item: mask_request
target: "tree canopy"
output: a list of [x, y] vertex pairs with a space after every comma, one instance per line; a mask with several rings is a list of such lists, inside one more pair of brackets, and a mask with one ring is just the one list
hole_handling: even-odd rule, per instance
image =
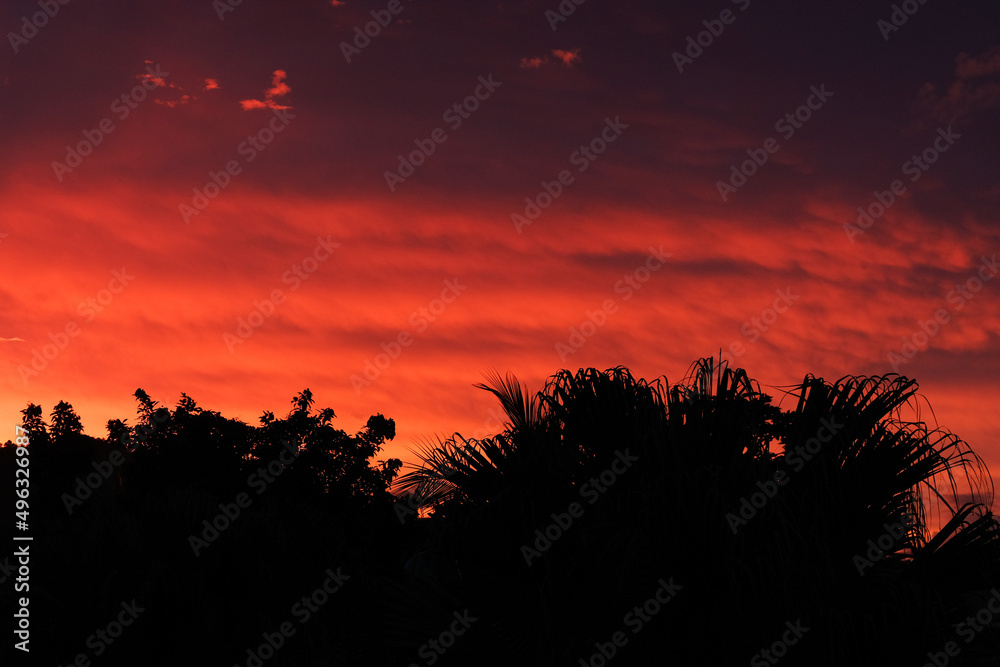
[[[981, 459], [959, 437], [916, 419], [917, 384], [901, 376], [846, 377], [831, 383], [810, 375], [775, 401], [742, 371], [704, 358], [679, 382], [636, 380], [626, 368], [562, 370], [533, 394], [512, 377], [491, 373], [479, 387], [494, 394], [508, 420], [500, 432], [480, 440], [455, 436], [420, 449], [417, 463], [375, 459], [395, 433], [395, 421], [377, 413], [353, 436], [337, 428], [334, 409], [318, 409], [309, 388], [294, 396], [283, 418], [265, 411], [254, 426], [201, 407], [185, 393], [171, 409], [137, 389], [135, 420], [109, 420], [105, 439], [84, 435], [72, 406], [60, 401], [46, 425], [39, 405], [22, 410], [24, 426], [37, 436], [30, 445], [35, 541], [49, 545], [38, 557], [38, 617], [55, 619], [38, 652], [55, 664], [71, 662], [96, 624], [133, 597], [149, 614], [101, 658], [107, 664], [174, 664], [181, 659], [250, 665], [264, 638], [288, 621], [292, 630], [269, 664], [447, 665], [712, 664], [768, 664], [778, 656], [785, 665], [922, 664], [939, 654], [965, 665], [993, 664], [999, 632], [981, 617], [1000, 581], [1000, 533], [992, 511], [992, 481]], [[325, 602], [300, 618], [294, 605], [326, 582]], [[0, 462], [13, 467], [13, 447], [4, 447]]]

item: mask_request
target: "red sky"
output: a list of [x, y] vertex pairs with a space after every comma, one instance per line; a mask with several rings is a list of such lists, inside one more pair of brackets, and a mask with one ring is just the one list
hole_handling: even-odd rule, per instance
[[[137, 386], [171, 407], [184, 391], [208, 408], [254, 423], [265, 409], [284, 414], [292, 396], [305, 387], [353, 433], [376, 411], [396, 419], [398, 436], [386, 453], [408, 459], [417, 442], [454, 433], [481, 436], [494, 429], [494, 400], [473, 386], [491, 369], [511, 371], [534, 390], [561, 367], [626, 365], [638, 376], [680, 380], [693, 360], [741, 344], [736, 360], [765, 390], [817, 376], [901, 372], [917, 379], [940, 424], [966, 439], [994, 470], [1000, 469], [999, 302], [998, 153], [1000, 146], [1000, 12], [981, 3], [927, 3], [892, 30], [890, 3], [713, 2], [668, 9], [654, 2], [585, 3], [559, 22], [557, 2], [403, 2], [363, 48], [345, 47], [386, 3], [246, 1], [219, 16], [219, 3], [197, 2], [69, 2], [34, 32], [23, 21], [40, 10], [35, 2], [6, 2], [2, 10], [0, 214], [0, 419], [11, 436], [26, 403], [72, 402], [91, 435], [103, 436], [109, 418], [133, 417]], [[876, 193], [891, 205], [861, 233], [849, 228]], [[762, 164], [724, 193], [718, 185], [754, 155]], [[527, 225], [526, 197], [547, 204], [543, 182], [558, 196]], [[225, 186], [209, 201], [195, 197], [214, 174]], [[420, 145], [427, 153], [411, 174], [398, 163]], [[918, 350], [902, 364], [888, 357], [915, 337]], [[236, 344], [240, 317], [260, 324]], [[397, 358], [376, 357], [403, 337]], [[367, 361], [385, 366], [361, 384]], [[77, 162], [66, 147], [89, 153]]]

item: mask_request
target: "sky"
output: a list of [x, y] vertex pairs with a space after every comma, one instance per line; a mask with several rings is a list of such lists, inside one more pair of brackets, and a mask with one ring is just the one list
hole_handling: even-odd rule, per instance
[[718, 0], [668, 7], [656, 2], [509, 2], [195, 1], [155, 3], [9, 0], [0, 11], [0, 150], [0, 421], [11, 438], [27, 403], [71, 402], [89, 434], [103, 438], [108, 418], [135, 418], [135, 389], [170, 407], [186, 392], [202, 406], [254, 424], [265, 409], [284, 415], [298, 391], [311, 388], [318, 407], [334, 407], [340, 428], [356, 433], [375, 412], [395, 419], [398, 435], [383, 453], [413, 462], [412, 449], [455, 433], [479, 438], [499, 430], [496, 401], [475, 386], [492, 370], [512, 373], [534, 391], [561, 368], [626, 366], [638, 377], [679, 381], [696, 359], [722, 353], [775, 396], [810, 373], [826, 379], [897, 372], [915, 378], [932, 410], [920, 414], [964, 438], [993, 470], [1000, 470], [1000, 279], [1000, 178], [1000, 8], [987, 2], [811, 3]]

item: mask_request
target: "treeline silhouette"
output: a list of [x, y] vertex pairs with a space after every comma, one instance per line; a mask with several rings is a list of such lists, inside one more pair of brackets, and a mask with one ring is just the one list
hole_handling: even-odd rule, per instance
[[[317, 408], [308, 388], [293, 398], [284, 418], [265, 411], [256, 427], [199, 407], [185, 394], [171, 410], [138, 389], [136, 420], [111, 420], [104, 439], [86, 436], [70, 404], [59, 403], [46, 423], [39, 405], [21, 411], [31, 437], [32, 657], [50, 664], [71, 664], [81, 652], [97, 664], [298, 665], [768, 665], [996, 665], [1000, 634], [989, 605], [1000, 580], [1000, 529], [991, 511], [993, 483], [981, 460], [956, 436], [901, 415], [917, 399], [915, 382], [899, 376], [847, 377], [832, 384], [811, 376], [787, 392], [788, 410], [778, 406], [742, 371], [703, 358], [679, 384], [635, 379], [626, 369], [559, 371], [534, 395], [509, 376], [492, 375], [481, 387], [495, 394], [509, 420], [501, 433], [477, 441], [457, 435], [420, 450], [421, 462], [403, 475], [399, 459], [375, 460], [395, 431], [394, 420], [376, 414], [354, 436], [334, 427], [334, 410]], [[90, 641], [132, 599], [145, 611], [112, 642]], [[0, 450], [5, 479], [12, 479], [16, 452], [10, 442]]]

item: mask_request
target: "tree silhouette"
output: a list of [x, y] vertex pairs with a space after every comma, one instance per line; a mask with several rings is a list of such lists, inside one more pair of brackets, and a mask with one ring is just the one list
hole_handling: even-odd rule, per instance
[[[31, 648], [46, 662], [71, 661], [81, 647], [79, 640], [94, 632], [94, 618], [111, 618], [122, 601], [138, 596], [149, 618], [128, 631], [102, 659], [102, 664], [175, 664], [195, 648], [200, 660], [228, 664], [245, 661], [245, 649], [288, 618], [290, 591], [308, 593], [318, 587], [327, 568], [344, 567], [357, 581], [323, 612], [321, 627], [312, 624], [280, 658], [311, 664], [319, 655], [338, 660], [357, 652], [357, 627], [374, 613], [369, 593], [375, 572], [392, 572], [405, 529], [393, 515], [390, 486], [402, 462], [373, 460], [395, 433], [394, 421], [377, 414], [354, 436], [336, 428], [333, 408], [317, 409], [309, 389], [294, 397], [287, 417], [266, 419], [257, 428], [200, 406], [185, 393], [171, 410], [138, 388], [135, 422], [110, 419], [106, 441], [79, 434], [73, 408], [62, 402], [53, 413], [53, 443], [31, 439], [32, 508], [37, 540], [50, 546], [31, 560], [38, 573], [32, 581], [33, 613], [52, 621], [51, 630], [39, 629]], [[215, 539], [204, 531], [241, 493], [248, 502]], [[22, 414], [34, 434], [46, 432], [40, 406], [29, 405]], [[0, 450], [0, 463], [13, 479], [14, 447]], [[191, 536], [210, 539], [198, 554], [191, 548]], [[148, 655], [150, 645], [166, 645], [155, 655]], [[164, 640], [183, 635], [183, 644]]]
[[29, 438], [34, 442], [46, 442], [49, 438], [47, 426], [42, 417], [43, 412], [41, 406], [30, 403], [21, 411], [22, 417], [22, 427], [29, 432]]
[[[419, 493], [434, 511], [427, 546], [439, 566], [441, 590], [420, 605], [404, 592], [395, 596], [391, 611], [414, 622], [435, 614], [444, 598], [483, 612], [494, 628], [465, 659], [499, 659], [539, 665], [584, 663], [621, 626], [624, 613], [651, 596], [659, 578], [674, 577], [684, 588], [615, 659], [617, 664], [647, 664], [668, 655], [679, 664], [742, 664], [781, 635], [786, 623], [803, 618], [811, 633], [783, 659], [783, 664], [917, 664], [955, 638], [953, 626], [984, 607], [985, 591], [1000, 580], [1000, 532], [991, 511], [992, 485], [981, 461], [957, 436], [901, 419], [901, 408], [915, 397], [916, 383], [902, 377], [846, 378], [831, 384], [810, 376], [786, 396], [798, 401], [793, 410], [781, 411], [745, 374], [705, 359], [679, 386], [635, 380], [624, 368], [558, 373], [537, 396], [528, 399], [515, 379], [494, 377], [486, 388], [497, 396], [510, 421], [503, 433], [481, 440], [452, 439], [423, 451], [423, 464], [399, 478], [397, 493]], [[980, 664], [997, 646], [995, 629], [986, 629], [956, 664]], [[608, 474], [625, 450], [634, 463], [619, 474]], [[944, 515], [940, 531], [931, 537], [931, 508]], [[583, 509], [578, 518], [567, 511], [574, 501]], [[455, 562], [463, 579], [446, 576]]]
[[[422, 448], [422, 462], [397, 479], [401, 461], [376, 459], [396, 433], [394, 420], [376, 413], [353, 435], [338, 428], [333, 408], [319, 408], [308, 388], [294, 396], [283, 418], [266, 411], [254, 426], [201, 407], [185, 393], [170, 410], [138, 388], [135, 421], [109, 420], [107, 440], [83, 435], [69, 403], [55, 406], [49, 443], [40, 407], [30, 404], [22, 413], [26, 426], [47, 437], [31, 442], [32, 529], [45, 550], [32, 551], [32, 605], [38, 661], [69, 665], [98, 619], [111, 619], [133, 596], [149, 611], [101, 657], [102, 664], [173, 665], [194, 655], [204, 664], [256, 664], [247, 654], [289, 620], [290, 606], [318, 588], [326, 571], [340, 567], [351, 576], [265, 664], [429, 665], [428, 646], [463, 613], [477, 620], [433, 659], [434, 665], [527, 665], [774, 664], [760, 655], [791, 627], [809, 628], [781, 659], [781, 665], [921, 665], [957, 639], [962, 650], [948, 665], [987, 665], [996, 660], [998, 629], [984, 622], [968, 643], [956, 631], [981, 616], [992, 587], [1000, 586], [1000, 531], [989, 509], [993, 488], [980, 459], [959, 438], [906, 416], [916, 403], [916, 383], [903, 377], [846, 378], [830, 383], [808, 375], [776, 405], [744, 372], [704, 359], [679, 384], [635, 379], [626, 369], [559, 371], [535, 394], [510, 377], [492, 373], [480, 387], [495, 395], [508, 419], [500, 434], [477, 440], [454, 437]], [[0, 448], [0, 468], [13, 478], [14, 447]]]
[[71, 405], [64, 401], [60, 401], [54, 408], [50, 416], [51, 424], [51, 437], [57, 441], [82, 433], [83, 429], [81, 421]]

